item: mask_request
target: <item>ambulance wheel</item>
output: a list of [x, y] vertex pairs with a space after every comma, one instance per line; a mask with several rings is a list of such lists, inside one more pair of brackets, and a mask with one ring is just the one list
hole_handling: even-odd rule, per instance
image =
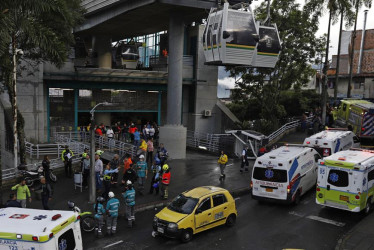
[[183, 230], [181, 234], [181, 238], [180, 238], [183, 243], [185, 243], [189, 242], [192, 238], [193, 234], [191, 229], [186, 229], [184, 230]]
[[371, 196], [367, 201], [364, 212], [365, 212], [366, 215], [370, 213], [371, 211], [372, 204], [371, 203]]
[[297, 205], [300, 203], [300, 198], [301, 200], [300, 193], [298, 190], [295, 196], [294, 204]]
[[236, 222], [236, 218], [235, 214], [231, 214], [227, 219], [226, 222], [226, 226], [230, 227], [234, 226]]

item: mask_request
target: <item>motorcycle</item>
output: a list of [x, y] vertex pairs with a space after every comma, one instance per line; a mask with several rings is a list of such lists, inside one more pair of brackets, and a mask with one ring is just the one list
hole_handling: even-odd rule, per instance
[[80, 223], [81, 229], [85, 232], [90, 232], [94, 230], [95, 226], [95, 219], [92, 213], [93, 212], [81, 212], [80, 208], [76, 207], [74, 202], [70, 201], [68, 201], [68, 205], [71, 210], [78, 213], [80, 216]]
[[[41, 166], [37, 167], [36, 170], [27, 170], [27, 167], [23, 166], [19, 166], [21, 167], [18, 167], [19, 171], [19, 175], [26, 181], [26, 185], [29, 187], [32, 187], [35, 183], [36, 182], [40, 181], [40, 179], [43, 175], [43, 167]], [[49, 178], [52, 182], [56, 183], [57, 181], [57, 176], [54, 174], [52, 169], [50, 169], [49, 172]], [[36, 167], [36, 163], [34, 166]]]

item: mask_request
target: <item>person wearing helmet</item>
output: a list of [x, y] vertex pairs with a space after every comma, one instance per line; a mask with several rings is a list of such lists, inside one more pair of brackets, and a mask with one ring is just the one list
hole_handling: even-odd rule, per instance
[[135, 220], [134, 208], [135, 204], [135, 191], [130, 180], [129, 179], [126, 183], [126, 187], [125, 192], [122, 193], [123, 197], [125, 201], [126, 209], [126, 215], [128, 222], [128, 227], [132, 227]]
[[118, 216], [118, 212], [120, 204], [119, 200], [116, 198], [113, 192], [109, 192], [108, 195], [109, 199], [106, 205], [107, 217], [106, 224], [107, 222], [107, 235], [111, 235], [116, 233], [117, 220]]
[[147, 179], [147, 172], [148, 168], [144, 158], [145, 158], [144, 155], [140, 155], [139, 160], [137, 163], [137, 167], [138, 185], [139, 183], [138, 188], [139, 192], [142, 196], [143, 193], [142, 193], [144, 189], [145, 180]]
[[171, 178], [170, 170], [169, 166], [166, 164], [164, 164], [162, 168], [163, 171], [161, 183], [162, 183], [161, 190], [161, 195], [162, 199], [168, 199], [168, 187], [170, 183], [170, 176]]
[[156, 158], [155, 162], [154, 163], [151, 168], [151, 170], [153, 174], [151, 182], [150, 190], [149, 193], [152, 194], [154, 189], [156, 193], [157, 196], [159, 192], [159, 181], [161, 170], [161, 163], [160, 159]]
[[94, 203], [94, 209], [95, 213], [94, 217], [96, 222], [95, 230], [95, 234], [97, 237], [101, 237], [102, 235], [102, 227], [104, 223], [104, 219], [105, 209], [103, 205], [105, 199], [101, 196], [97, 198], [97, 201], [95, 205]]
[[104, 175], [103, 179], [104, 183], [104, 191], [102, 195], [106, 200], [108, 197], [108, 193], [110, 192], [111, 182], [111, 174], [114, 173], [118, 173], [118, 171], [120, 167], [114, 168], [116, 169], [111, 169], [110, 163], [108, 163], [103, 173]]

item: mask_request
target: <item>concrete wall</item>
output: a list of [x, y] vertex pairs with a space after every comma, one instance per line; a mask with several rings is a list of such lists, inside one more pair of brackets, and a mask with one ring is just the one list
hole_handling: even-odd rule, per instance
[[[0, 104], [0, 147], [1, 169], [4, 170], [9, 169], [13, 167], [13, 154], [10, 152], [6, 150], [5, 144], [6, 136], [5, 118], [4, 109], [4, 105], [3, 107], [4, 101], [7, 105], [6, 109], [7, 108], [10, 108], [10, 103], [8, 100], [8, 95], [6, 94], [0, 94], [0, 99], [1, 97]], [[3, 174], [5, 173], [7, 172], [3, 172]]]
[[25, 130], [26, 138], [32, 142], [38, 143], [47, 142], [47, 111], [46, 109], [47, 95], [45, 87], [43, 83], [43, 64], [39, 64], [35, 66], [29, 65], [24, 64], [25, 69], [22, 70], [22, 74], [17, 80], [17, 100], [19, 109], [23, 116], [25, 121]]
[[[365, 82], [361, 84], [360, 88], [355, 89], [355, 81], [354, 78], [352, 82], [351, 97], [354, 98], [374, 98], [374, 85], [373, 87], [374, 81], [374, 77], [365, 77]], [[348, 82], [348, 78], [339, 78], [338, 91], [338, 97], [341, 98], [346, 97], [347, 95]], [[334, 91], [333, 87], [331, 90], [329, 87], [328, 92], [329, 96], [332, 97], [334, 96]]]

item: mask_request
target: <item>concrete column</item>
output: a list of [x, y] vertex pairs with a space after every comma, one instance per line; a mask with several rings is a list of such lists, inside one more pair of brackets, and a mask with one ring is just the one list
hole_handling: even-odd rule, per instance
[[184, 30], [183, 16], [179, 13], [174, 13], [170, 16], [169, 23], [168, 37], [169, 43], [168, 79], [167, 100], [167, 124], [160, 128], [160, 142], [164, 144], [169, 153], [171, 159], [184, 159], [186, 156], [186, 140], [187, 132], [186, 128], [181, 125], [182, 111], [182, 85], [183, 75], [182, 77], [183, 69], [183, 52]]
[[112, 68], [112, 58], [111, 45], [111, 41], [110, 37], [104, 36], [96, 36], [93, 41], [95, 50], [97, 52], [98, 58], [98, 64], [99, 68], [103, 68], [110, 69]]

